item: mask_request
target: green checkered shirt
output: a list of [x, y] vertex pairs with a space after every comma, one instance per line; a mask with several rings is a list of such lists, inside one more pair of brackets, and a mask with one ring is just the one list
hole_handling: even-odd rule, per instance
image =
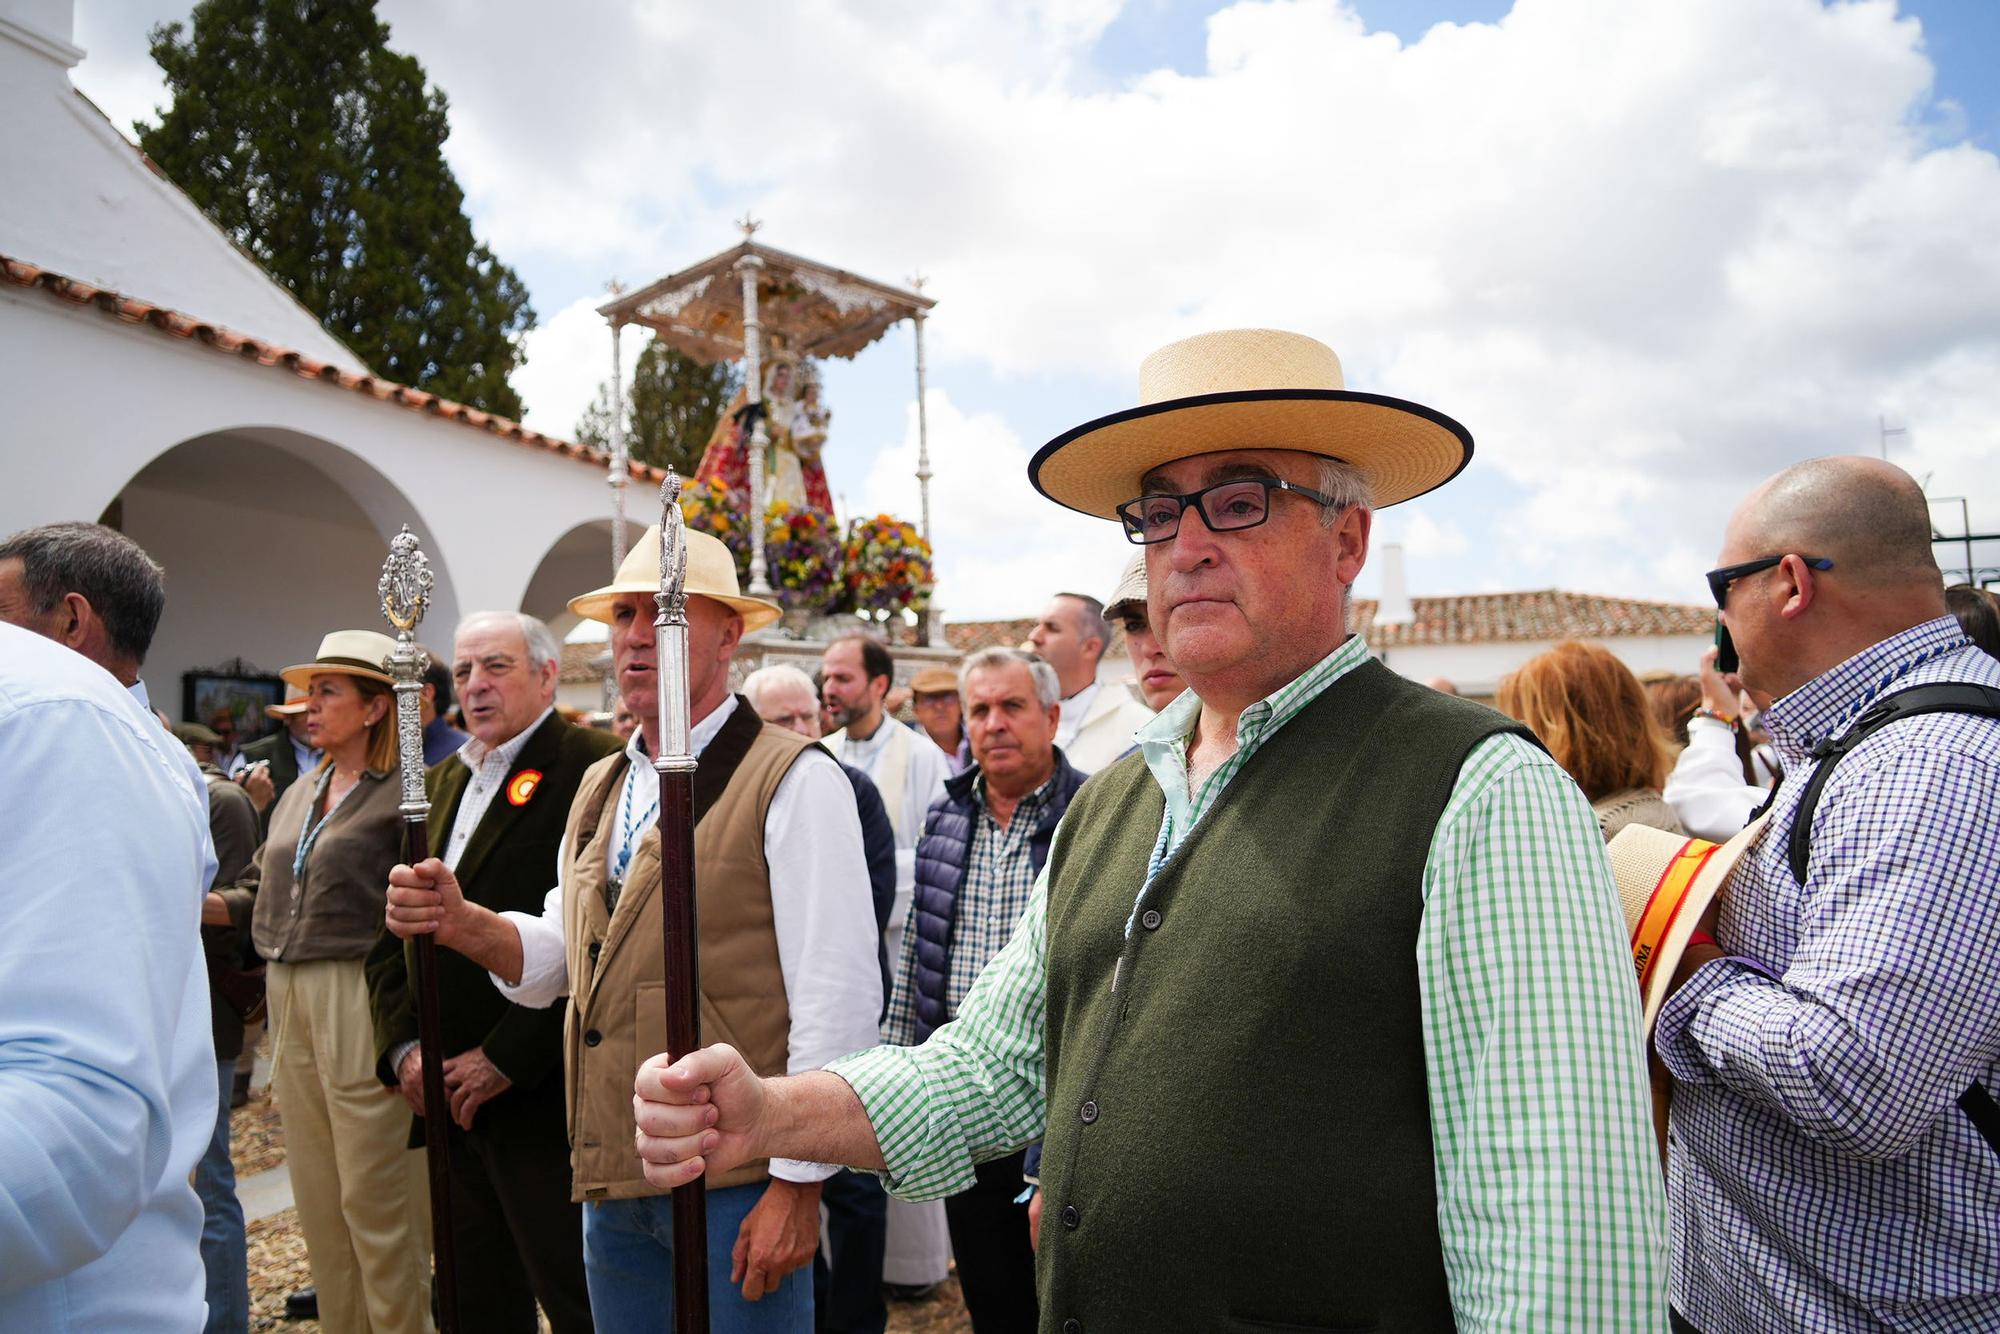
[[[969, 791], [974, 803], [972, 833], [963, 881], [953, 906], [945, 1016], [953, 1016], [989, 961], [1010, 941], [1033, 895], [1038, 877], [1031, 859], [1031, 842], [1045, 809], [1054, 798], [1060, 779], [1060, 772], [1019, 801], [1004, 829], [994, 817], [986, 799], [984, 777], [974, 778]], [[902, 937], [892, 999], [883, 1027], [883, 1040], [900, 1045], [915, 1043], [918, 935], [913, 911]]]
[[[1425, 908], [1417, 949], [1442, 1248], [1460, 1330], [1664, 1330], [1667, 1242], [1660, 1162], [1652, 1128], [1640, 1013], [1622, 917], [1598, 825], [1580, 791], [1548, 756], [1517, 736], [1496, 735], [1470, 753], [1438, 823], [1423, 873]], [[918, 1048], [873, 1048], [832, 1065], [862, 1099], [881, 1145], [891, 1189], [907, 1199], [937, 1198], [971, 1186], [974, 1165], [1035, 1139], [1045, 1128], [1044, 1078], [1046, 878], [1038, 880], [1017, 930], [961, 1003], [955, 1020]], [[1368, 653], [1358, 637], [1241, 715], [1237, 751], [1190, 795], [1185, 754], [1200, 702], [1185, 694], [1138, 733], [1148, 765], [1167, 796], [1155, 866], [1194, 830], [1258, 747]], [[1218, 1092], [1218, 1123], [1226, 1123], [1226, 1094]]]

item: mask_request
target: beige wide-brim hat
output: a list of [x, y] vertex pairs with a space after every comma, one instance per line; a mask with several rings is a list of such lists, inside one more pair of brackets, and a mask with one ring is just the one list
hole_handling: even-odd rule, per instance
[[280, 674], [285, 683], [302, 691], [308, 689], [312, 676], [337, 672], [393, 685], [393, 679], [384, 668], [385, 661], [396, 648], [396, 641], [384, 633], [364, 630], [343, 630], [330, 633], [323, 638], [314, 661], [285, 668]]
[[[688, 595], [705, 597], [731, 607], [743, 617], [746, 632], [757, 630], [780, 619], [783, 609], [768, 600], [741, 595], [734, 560], [724, 543], [711, 535], [690, 529], [685, 531], [687, 566], [685, 587]], [[649, 526], [621, 564], [612, 583], [572, 599], [567, 606], [575, 615], [609, 624], [616, 599], [622, 594], [637, 593], [651, 597], [659, 593], [660, 533], [658, 525]]]
[[307, 707], [307, 702], [303, 690], [297, 687], [288, 686], [285, 700], [281, 703], [264, 706], [264, 712], [267, 717], [281, 721], [288, 717], [304, 713]]
[[1629, 824], [1609, 842], [1608, 850], [1624, 914], [1642, 999], [1644, 1030], [1650, 1036], [1669, 985], [1694, 930], [1741, 857], [1755, 843], [1765, 824], [1762, 816], [1724, 844]]
[[1148, 587], [1144, 551], [1134, 554], [1122, 573], [1119, 582], [1104, 605], [1104, 614], [1109, 620], [1119, 617], [1128, 604], [1136, 603], [1141, 615], [1145, 613]]
[[1050, 441], [1032, 458], [1029, 479], [1042, 494], [1070, 508], [1102, 518], [1117, 518], [1116, 507], [1139, 496], [1145, 474], [1177, 459], [1230, 450], [1286, 449], [1322, 455], [1356, 466], [1368, 479], [1376, 509], [1420, 496], [1453, 478], [1471, 460], [1473, 440], [1463, 426], [1438, 411], [1401, 399], [1346, 390], [1339, 360], [1331, 348], [1305, 335], [1269, 329], [1240, 329], [1198, 335], [1157, 349], [1141, 363], [1138, 407], [1093, 420]]
[[958, 695], [958, 682], [956, 674], [948, 668], [930, 667], [917, 672], [910, 681], [910, 689], [914, 695]]

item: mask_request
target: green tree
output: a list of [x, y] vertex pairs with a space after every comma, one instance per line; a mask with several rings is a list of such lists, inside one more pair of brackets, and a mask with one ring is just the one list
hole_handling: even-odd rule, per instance
[[521, 279], [474, 237], [461, 189], [441, 154], [449, 129], [446, 98], [427, 83], [418, 61], [387, 49], [389, 30], [375, 15], [373, 0], [200, 0], [187, 27], [175, 22], [152, 30], [150, 48], [174, 100], [155, 125], [135, 124], [141, 148], [222, 229], [380, 375], [494, 412], [519, 418], [523, 408], [507, 377], [524, 359], [520, 336], [535, 322]]
[[[655, 340], [645, 345], [636, 361], [627, 400], [626, 441], [633, 460], [659, 467], [671, 466], [684, 477], [691, 476], [720, 417], [740, 384], [740, 374], [733, 363], [705, 365]], [[606, 380], [575, 427], [580, 442], [608, 451], [611, 433], [611, 386]]]

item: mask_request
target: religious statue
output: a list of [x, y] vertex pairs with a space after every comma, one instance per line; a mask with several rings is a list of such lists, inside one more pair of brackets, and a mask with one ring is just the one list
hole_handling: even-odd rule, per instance
[[762, 415], [767, 443], [764, 473], [764, 503], [767, 508], [775, 502], [792, 509], [832, 514], [833, 504], [821, 456], [831, 412], [820, 404], [818, 377], [810, 362], [801, 363], [782, 353], [771, 354], [764, 367], [762, 401], [750, 405], [747, 386], [738, 390], [714, 429], [695, 474], [697, 480], [719, 479], [733, 496], [740, 494], [747, 500], [749, 483], [749, 451], [757, 413]]

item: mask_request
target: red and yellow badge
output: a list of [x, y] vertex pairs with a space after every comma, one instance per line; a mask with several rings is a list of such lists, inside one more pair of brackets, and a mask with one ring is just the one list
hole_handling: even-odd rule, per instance
[[524, 806], [531, 798], [543, 780], [543, 774], [539, 771], [530, 769], [522, 771], [513, 777], [506, 788], [506, 797], [510, 804], [516, 807]]

